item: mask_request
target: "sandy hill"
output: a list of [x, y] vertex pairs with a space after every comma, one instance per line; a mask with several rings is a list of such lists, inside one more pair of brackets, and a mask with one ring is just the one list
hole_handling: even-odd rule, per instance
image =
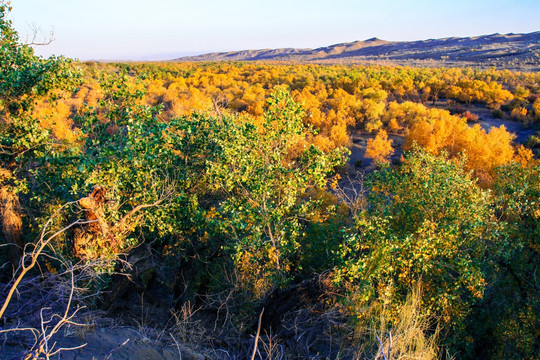
[[218, 52], [176, 59], [173, 61], [275, 61], [298, 62], [335, 63], [383, 63], [401, 65], [497, 67], [519, 70], [540, 71], [540, 31], [526, 34], [497, 34], [460, 38], [453, 37], [447, 38], [416, 41], [387, 41], [376, 38], [372, 38], [368, 40], [337, 44], [314, 49], [299, 49], [293, 48], [248, 50], [228, 52]]

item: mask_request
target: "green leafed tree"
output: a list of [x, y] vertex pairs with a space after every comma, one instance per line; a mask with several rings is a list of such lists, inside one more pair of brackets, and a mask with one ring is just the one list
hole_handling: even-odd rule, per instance
[[313, 211], [318, 202], [307, 195], [309, 189], [325, 187], [327, 176], [342, 159], [342, 150], [327, 154], [313, 146], [305, 145], [305, 140], [313, 131], [302, 123], [303, 113], [301, 108], [284, 89], [274, 92], [269, 101], [263, 124], [259, 127], [242, 119], [227, 119], [217, 136], [218, 151], [215, 158], [209, 162], [208, 174], [215, 189], [225, 197], [219, 204], [218, 211], [222, 220], [222, 229], [231, 242], [230, 248], [237, 266], [258, 295], [262, 294], [275, 284], [286, 279], [292, 265], [292, 258], [300, 246], [299, 239], [303, 234], [302, 221]]
[[488, 280], [490, 284], [483, 300], [482, 308], [470, 321], [474, 338], [478, 340], [475, 349], [475, 357], [500, 358], [536, 358], [540, 352], [540, 285], [538, 281], [540, 257], [540, 166], [524, 166], [514, 163], [498, 168], [494, 187], [494, 192], [497, 202], [497, 210], [500, 218], [506, 225], [508, 238], [513, 247], [496, 259], [496, 270], [489, 274]]
[[358, 219], [355, 232], [344, 242], [341, 252], [343, 263], [336, 272], [337, 280], [348, 286], [354, 292], [355, 308], [360, 314], [375, 304], [388, 312], [384, 315], [390, 319], [396, 317], [407, 295], [420, 282], [423, 288], [422, 305], [422, 314], [440, 322], [445, 330], [444, 334], [450, 342], [463, 337], [466, 317], [483, 296], [486, 286], [486, 273], [490, 268], [490, 261], [503, 251], [507, 245], [500, 234], [501, 228], [496, 220], [489, 192], [482, 190], [463, 168], [463, 162], [456, 163], [441, 156], [435, 156], [417, 148], [407, 154], [400, 167], [383, 169], [373, 174], [369, 182], [370, 192], [368, 210]]
[[78, 80], [79, 72], [69, 61], [63, 58], [52, 57], [45, 59], [35, 55], [31, 46], [22, 44], [8, 17], [11, 10], [10, 2], [0, 1], [0, 190], [0, 213], [5, 241], [15, 245], [8, 248], [9, 256], [13, 265], [18, 264], [18, 256], [24, 241], [22, 237], [22, 214], [26, 208], [21, 202], [20, 194], [28, 193], [33, 179], [32, 171], [50, 152], [59, 151], [59, 142], [45, 129], [40, 125], [39, 121], [31, 116], [31, 111], [37, 100], [46, 97], [54, 100], [56, 91], [72, 87]]

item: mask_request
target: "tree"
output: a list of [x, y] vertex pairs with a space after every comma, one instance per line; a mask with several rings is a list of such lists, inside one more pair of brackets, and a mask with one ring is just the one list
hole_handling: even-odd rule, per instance
[[0, 210], [5, 238], [10, 243], [15, 245], [9, 247], [8, 254], [13, 266], [17, 266], [24, 242], [21, 230], [23, 206], [19, 195], [28, 192], [32, 176], [30, 172], [49, 153], [59, 150], [59, 143], [31, 114], [36, 101], [47, 96], [54, 101], [56, 91], [69, 88], [78, 82], [79, 71], [72, 66], [71, 62], [63, 58], [52, 57], [44, 59], [35, 55], [32, 47], [20, 43], [18, 35], [8, 17], [11, 7], [9, 2], [1, 1], [0, 6], [0, 171]]
[[431, 109], [429, 119], [419, 119], [410, 126], [407, 132], [404, 146], [405, 150], [410, 149], [415, 144], [420, 145], [433, 154], [447, 153], [453, 158], [459, 157], [463, 153], [467, 156], [466, 168], [474, 171], [475, 176], [479, 178], [482, 185], [487, 186], [492, 184], [497, 166], [509, 163], [515, 159], [515, 152], [512, 142], [515, 136], [507, 131], [503, 124], [500, 128], [492, 127], [487, 133], [479, 124], [469, 127], [464, 118], [451, 115], [446, 110]]
[[533, 358], [540, 352], [540, 341], [538, 329], [540, 329], [540, 286], [536, 280], [539, 274], [538, 265], [540, 261], [540, 173], [540, 166], [524, 166], [515, 162], [498, 168], [494, 189], [498, 215], [506, 226], [506, 232], [510, 246], [496, 258], [497, 269], [489, 274], [490, 290], [484, 299], [482, 309], [471, 319], [472, 329], [476, 330], [474, 336], [480, 341], [476, 349], [476, 353], [495, 358]]
[[393, 318], [399, 311], [407, 294], [420, 282], [424, 289], [422, 301], [423, 314], [439, 319], [451, 341], [457, 339], [464, 334], [465, 318], [482, 297], [486, 288], [485, 274], [489, 272], [490, 255], [501, 253], [504, 243], [498, 243], [498, 228], [489, 192], [480, 189], [463, 168], [463, 162], [456, 164], [443, 156], [434, 156], [419, 148], [415, 148], [405, 156], [403, 164], [397, 168], [384, 168], [373, 175], [368, 183], [371, 189], [367, 210], [358, 218], [355, 230], [344, 243], [341, 252], [342, 263], [336, 273], [336, 279], [354, 291], [355, 306], [360, 312], [376, 303], [388, 310], [387, 316]]
[[226, 119], [218, 132], [216, 157], [209, 162], [208, 174], [216, 190], [225, 194], [217, 209], [222, 219], [222, 229], [232, 241], [230, 246], [235, 262], [243, 274], [247, 276], [256, 294], [262, 295], [271, 287], [285, 279], [292, 265], [291, 261], [300, 244], [298, 240], [302, 232], [301, 220], [309, 214], [318, 203], [307, 195], [308, 189], [325, 187], [326, 177], [342, 159], [341, 150], [326, 154], [313, 146], [305, 145], [304, 140], [312, 132], [302, 124], [303, 112], [286, 91], [281, 89], [272, 94], [261, 129], [242, 119]]
[[368, 158], [373, 159], [375, 163], [380, 164], [385, 164], [389, 163], [389, 158], [393, 152], [392, 144], [392, 140], [389, 140], [387, 134], [385, 130], [380, 130], [374, 139], [368, 139], [365, 155]]
[[48, 164], [37, 171], [36, 175], [44, 182], [58, 184], [48, 194], [41, 197], [41, 202], [49, 203], [59, 199], [76, 197], [87, 216], [99, 221], [95, 228], [77, 232], [73, 240], [73, 255], [82, 259], [91, 259], [115, 256], [140, 243], [138, 235], [142, 232], [147, 235], [152, 233], [165, 239], [173, 234], [178, 234], [185, 230], [185, 218], [198, 217], [189, 211], [197, 206], [196, 197], [192, 199], [203, 165], [206, 148], [210, 140], [207, 127], [211, 126], [211, 118], [202, 120], [197, 116], [175, 118], [165, 123], [159, 120], [160, 107], [152, 107], [143, 103], [145, 92], [141, 90], [139, 84], [124, 73], [116, 74], [103, 74], [101, 85], [104, 96], [98, 107], [81, 113], [78, 118], [84, 142], [69, 155], [50, 157]]
[[535, 120], [538, 121], [540, 120], [540, 97], [538, 97], [534, 102], [532, 106], [534, 111]]

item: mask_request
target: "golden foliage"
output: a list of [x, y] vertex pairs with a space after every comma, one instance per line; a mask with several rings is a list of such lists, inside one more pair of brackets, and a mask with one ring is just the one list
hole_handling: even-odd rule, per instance
[[[450, 115], [446, 110], [430, 109], [430, 117], [414, 122], [407, 131], [404, 149], [409, 150], [415, 142], [431, 153], [438, 155], [444, 151], [454, 158], [463, 153], [467, 157], [466, 168], [473, 171], [483, 185], [488, 185], [492, 183], [495, 171], [498, 166], [512, 162], [516, 159], [513, 144], [514, 135], [508, 132], [504, 126], [491, 128], [487, 133], [477, 124], [471, 127], [467, 126], [466, 118]], [[526, 153], [522, 151], [518, 161], [528, 161]]]
[[366, 157], [372, 159], [377, 163], [389, 163], [389, 159], [393, 152], [392, 144], [392, 140], [388, 139], [388, 136], [385, 130], [380, 130], [374, 139], [368, 139], [367, 146], [365, 154]]

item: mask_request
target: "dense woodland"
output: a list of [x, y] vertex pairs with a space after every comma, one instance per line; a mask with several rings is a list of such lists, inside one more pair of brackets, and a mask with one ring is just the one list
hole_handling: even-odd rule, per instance
[[[162, 329], [169, 344], [215, 359], [250, 359], [252, 353], [263, 359], [538, 358], [540, 351], [540, 310], [538, 274], [540, 243], [540, 132], [520, 145], [505, 127], [482, 128], [470, 106], [488, 108], [493, 117], [537, 131], [540, 123], [540, 74], [498, 70], [249, 63], [82, 63], [59, 57], [46, 59], [35, 56], [30, 46], [22, 44], [8, 19], [8, 4], [0, 6], [0, 200], [1, 240], [0, 343], [20, 346], [30, 359], [57, 358], [59, 346], [51, 346], [67, 332], [93, 332], [103, 317], [141, 328]], [[365, 156], [376, 165], [347, 164], [352, 134], [370, 134]], [[389, 161], [397, 148], [390, 137], [402, 139], [400, 161]]]

